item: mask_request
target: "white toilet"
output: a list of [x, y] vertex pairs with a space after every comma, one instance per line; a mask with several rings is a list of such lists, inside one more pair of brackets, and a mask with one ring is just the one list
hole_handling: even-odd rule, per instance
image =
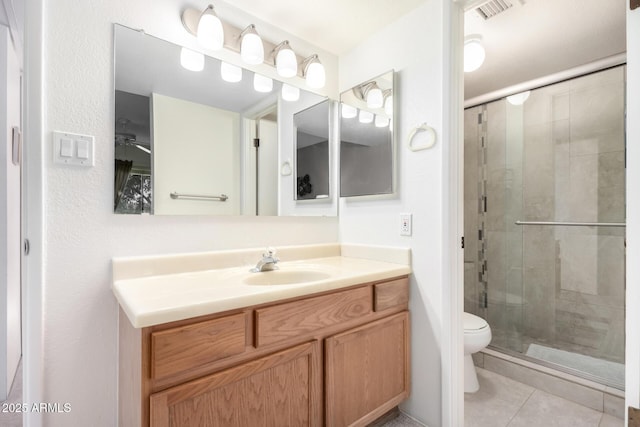
[[484, 319], [469, 313], [463, 312], [464, 336], [464, 389], [465, 393], [473, 393], [479, 390], [479, 386], [476, 371], [471, 355], [485, 348], [490, 342], [492, 337], [490, 328], [488, 323]]

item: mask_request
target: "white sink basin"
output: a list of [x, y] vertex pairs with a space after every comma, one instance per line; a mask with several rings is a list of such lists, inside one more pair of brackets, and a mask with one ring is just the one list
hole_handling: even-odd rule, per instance
[[243, 279], [243, 283], [250, 285], [284, 285], [299, 284], [308, 282], [312, 282], [327, 279], [332, 275], [326, 272], [315, 270], [274, 270], [270, 271], [252, 273], [247, 277]]

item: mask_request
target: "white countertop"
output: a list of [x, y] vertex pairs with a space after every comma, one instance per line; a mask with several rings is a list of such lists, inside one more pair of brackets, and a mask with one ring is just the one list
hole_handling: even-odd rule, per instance
[[[120, 305], [134, 327], [140, 328], [260, 304], [342, 288], [362, 283], [382, 280], [409, 274], [411, 270], [409, 249], [354, 245], [315, 245], [317, 246], [289, 247], [279, 253], [280, 259], [284, 258], [282, 254], [302, 253], [308, 256], [320, 255], [320, 257], [299, 259], [290, 261], [280, 260], [278, 271], [254, 273], [248, 272], [256, 263], [229, 267], [229, 254], [233, 253], [238, 262], [246, 260], [248, 254], [260, 253], [260, 250], [224, 251], [210, 253], [206, 256], [215, 266], [215, 260], [223, 260], [224, 267], [206, 270], [184, 271], [185, 255], [117, 259], [113, 260], [114, 278], [112, 289]], [[245, 281], [259, 280], [269, 282], [271, 277], [278, 278], [280, 274], [304, 274], [312, 272], [313, 280], [301, 283], [285, 284], [246, 284]], [[164, 270], [163, 274], [148, 274], [156, 270], [149, 267], [154, 259], [166, 268], [175, 259], [176, 271]], [[125, 263], [127, 274], [122, 273]], [[202, 253], [193, 255], [202, 258]], [[256, 262], [261, 258], [254, 257]]]

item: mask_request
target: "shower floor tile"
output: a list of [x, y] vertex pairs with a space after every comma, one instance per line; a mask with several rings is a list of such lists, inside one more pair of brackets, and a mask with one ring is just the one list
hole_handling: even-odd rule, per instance
[[624, 427], [623, 420], [583, 406], [526, 385], [481, 368], [477, 368], [480, 390], [474, 394], [465, 394], [465, 427], [538, 427], [570, 426], [575, 427]]

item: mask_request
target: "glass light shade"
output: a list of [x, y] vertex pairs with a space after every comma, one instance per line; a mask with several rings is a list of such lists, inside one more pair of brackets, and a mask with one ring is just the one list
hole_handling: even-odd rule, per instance
[[309, 63], [306, 69], [306, 82], [309, 87], [317, 89], [325, 87], [325, 81], [326, 79], [324, 66], [316, 59]]
[[276, 56], [275, 62], [277, 71], [279, 75], [286, 78], [295, 76], [297, 73], [297, 60], [295, 52], [291, 49], [287, 43], [284, 47], [279, 50]]
[[237, 66], [223, 62], [221, 62], [221, 68], [220, 66], [221, 75], [222, 79], [227, 82], [234, 83], [242, 81], [242, 69]]
[[530, 95], [530, 91], [527, 91], [519, 93], [509, 96], [506, 98], [509, 103], [515, 106], [518, 106], [524, 104], [524, 102], [528, 99]]
[[483, 63], [485, 59], [485, 52], [484, 48], [478, 39], [471, 39], [466, 41], [464, 45], [464, 72], [471, 72], [477, 70]]
[[282, 94], [282, 98], [286, 101], [296, 101], [299, 99], [300, 95], [300, 89], [298, 88], [285, 83], [283, 83], [281, 93]]
[[356, 117], [358, 114], [358, 109], [350, 105], [342, 103], [341, 108], [341, 114], [343, 118], [348, 119]]
[[359, 115], [359, 122], [365, 124], [372, 123], [374, 119], [374, 114], [371, 112], [364, 110], [360, 110]]
[[367, 93], [366, 97], [367, 107], [372, 109], [381, 108], [383, 105], [383, 94], [381, 89], [376, 85], [371, 88]]
[[273, 81], [272, 79], [259, 74], [254, 74], [254, 80], [253, 82], [254, 88], [257, 92], [266, 93], [273, 91]]
[[204, 68], [205, 59], [203, 54], [183, 47], [181, 48], [180, 61], [181, 65], [186, 69], [192, 71], [202, 71]]
[[385, 127], [389, 125], [389, 118], [385, 117], [387, 116], [376, 115], [375, 118], [375, 126], [378, 127]]
[[264, 62], [264, 49], [261, 37], [252, 28], [242, 37], [241, 46], [241, 56], [244, 62], [248, 64], [255, 65], [260, 64]]
[[384, 105], [384, 109], [386, 114], [390, 116], [392, 116], [393, 112], [393, 95], [389, 95], [385, 100]]
[[202, 15], [200, 18], [197, 29], [197, 38], [200, 44], [204, 47], [211, 50], [218, 50], [222, 48], [224, 43], [224, 32], [221, 20], [214, 13], [212, 8], [208, 8]]

